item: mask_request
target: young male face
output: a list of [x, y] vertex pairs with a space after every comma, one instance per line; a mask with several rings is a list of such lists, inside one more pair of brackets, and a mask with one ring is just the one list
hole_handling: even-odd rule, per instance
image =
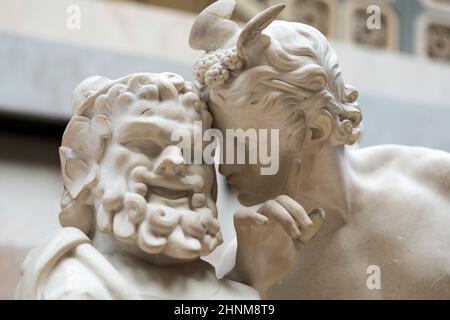
[[[293, 159], [292, 152], [287, 149], [286, 142], [288, 131], [286, 127], [286, 123], [283, 119], [261, 111], [262, 101], [256, 98], [254, 103], [249, 98], [249, 103], [238, 107], [229, 102], [222, 96], [213, 94], [209, 103], [209, 108], [213, 116], [213, 125], [223, 133], [225, 142], [228, 129], [254, 130], [257, 134], [266, 132], [268, 136], [264, 141], [258, 134], [258, 141], [252, 145], [249, 140], [236, 142], [235, 149], [240, 142], [245, 148], [246, 164], [239, 164], [236, 160], [232, 163], [224, 163], [220, 165], [219, 172], [226, 177], [227, 182], [236, 194], [240, 203], [246, 206], [252, 206], [274, 198], [284, 191], [292, 168]], [[261, 147], [265, 148], [270, 155], [271, 159], [277, 161], [276, 169], [270, 174], [264, 174], [262, 168], [267, 168], [269, 164], [262, 164], [259, 152]], [[258, 154], [256, 164], [249, 163], [249, 154], [252, 150]], [[227, 152], [227, 144], [223, 142], [222, 151], [225, 159]], [[275, 129], [278, 133], [273, 140], [271, 134]], [[238, 152], [234, 151], [235, 157]]]

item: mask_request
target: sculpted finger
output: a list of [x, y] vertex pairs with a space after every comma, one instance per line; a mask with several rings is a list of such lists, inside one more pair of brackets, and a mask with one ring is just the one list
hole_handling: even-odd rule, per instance
[[299, 239], [302, 243], [306, 243], [310, 240], [316, 235], [320, 228], [323, 222], [325, 214], [324, 210], [320, 208], [313, 210], [309, 215], [310, 218], [313, 224], [313, 226], [308, 229], [304, 231]]
[[286, 209], [277, 202], [273, 200], [270, 200], [265, 202], [263, 206], [258, 209], [258, 212], [270, 219], [268, 220], [279, 224], [293, 239], [300, 239], [301, 233], [297, 226], [295, 221]]
[[246, 209], [242, 209], [237, 211], [234, 216], [234, 220], [235, 226], [237, 226], [253, 224], [257, 223], [258, 224], [264, 224], [268, 222], [268, 218], [258, 213], [253, 210]]
[[303, 232], [303, 229], [307, 229], [312, 227], [313, 223], [308, 215], [302, 206], [296, 201], [290, 197], [286, 195], [281, 195], [276, 198], [276, 201], [282, 205], [292, 216], [299, 225]]

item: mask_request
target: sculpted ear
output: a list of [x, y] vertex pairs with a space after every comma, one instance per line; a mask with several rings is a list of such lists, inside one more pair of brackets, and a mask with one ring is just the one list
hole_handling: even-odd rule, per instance
[[105, 139], [111, 136], [111, 126], [105, 116], [98, 115], [92, 121], [85, 117], [79, 116], [72, 117], [64, 133], [61, 146], [59, 149], [62, 177], [66, 188], [72, 198], [76, 199], [82, 191], [89, 187], [97, 182], [99, 173], [97, 162], [103, 152]]
[[103, 115], [97, 115], [92, 119], [90, 127], [90, 134], [92, 146], [92, 150], [94, 158], [97, 162], [101, 157], [104, 150], [104, 145], [106, 140], [112, 138], [112, 127], [107, 117]]
[[61, 166], [61, 172], [64, 184], [73, 199], [77, 198], [81, 192], [97, 180], [97, 165], [91, 161], [87, 161], [77, 158], [74, 150], [68, 147], [61, 146], [59, 150]]
[[315, 143], [324, 141], [329, 138], [333, 131], [334, 127], [333, 123], [334, 123], [333, 119], [331, 115], [327, 110], [322, 109], [317, 111], [314, 115], [313, 114], [308, 122], [310, 132], [306, 135], [309, 137], [307, 144]]
[[274, 21], [281, 11], [285, 8], [286, 4], [277, 4], [263, 11], [251, 19], [242, 30], [239, 36], [236, 47], [237, 47], [238, 56], [248, 63], [254, 57], [260, 55], [265, 48], [270, 45], [271, 41], [270, 37], [261, 32]]
[[[201, 12], [195, 21], [191, 29], [189, 40], [190, 47], [199, 50], [205, 50], [206, 52], [222, 48], [238, 33], [238, 25], [230, 19], [236, 4], [234, 0], [219, 0], [210, 5]], [[262, 32], [279, 14], [285, 8], [285, 4], [277, 4], [263, 11], [250, 20], [239, 34], [236, 47], [239, 57], [245, 60], [249, 61], [252, 55], [257, 56], [266, 47], [270, 44], [270, 37], [262, 34]]]
[[209, 51], [221, 48], [238, 32], [238, 25], [229, 19], [234, 10], [236, 4], [234, 0], [219, 0], [210, 5], [201, 12], [195, 21], [191, 29], [189, 39], [189, 46], [193, 49]]

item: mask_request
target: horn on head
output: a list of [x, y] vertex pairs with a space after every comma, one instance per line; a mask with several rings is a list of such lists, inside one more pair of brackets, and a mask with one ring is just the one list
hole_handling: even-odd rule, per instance
[[248, 53], [254, 54], [258, 54], [258, 51], [256, 47], [265, 47], [269, 45], [271, 40], [268, 36], [262, 34], [262, 31], [274, 21], [279, 14], [286, 6], [285, 4], [277, 4], [261, 12], [251, 19], [242, 30], [239, 36], [236, 47], [238, 55], [246, 61]]
[[192, 49], [209, 51], [218, 49], [223, 47], [227, 41], [231, 39], [239, 30], [237, 24], [229, 19], [233, 12], [236, 4], [234, 0], [219, 0], [206, 8], [201, 12], [195, 21], [191, 29], [189, 39], [189, 44]]

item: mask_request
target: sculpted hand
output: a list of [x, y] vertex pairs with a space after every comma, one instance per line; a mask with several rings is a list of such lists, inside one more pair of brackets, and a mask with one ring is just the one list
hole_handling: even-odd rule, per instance
[[238, 211], [234, 216], [234, 221], [237, 237], [237, 247], [235, 267], [227, 277], [252, 286], [259, 291], [260, 295], [264, 297], [271, 286], [286, 277], [291, 270], [297, 258], [298, 247], [308, 242], [317, 232], [321, 227], [324, 217], [324, 209], [315, 209], [308, 215], [301, 205], [291, 198], [285, 195], [280, 195], [276, 199], [265, 202], [257, 211], [246, 209]]
[[308, 214], [300, 204], [287, 195], [281, 195], [273, 200], [266, 201], [256, 212], [251, 210], [241, 210], [236, 213], [234, 217], [235, 225], [238, 228], [251, 224], [276, 224], [282, 227], [291, 238], [305, 244], [314, 236], [321, 227], [325, 214], [323, 209], [316, 209]]

